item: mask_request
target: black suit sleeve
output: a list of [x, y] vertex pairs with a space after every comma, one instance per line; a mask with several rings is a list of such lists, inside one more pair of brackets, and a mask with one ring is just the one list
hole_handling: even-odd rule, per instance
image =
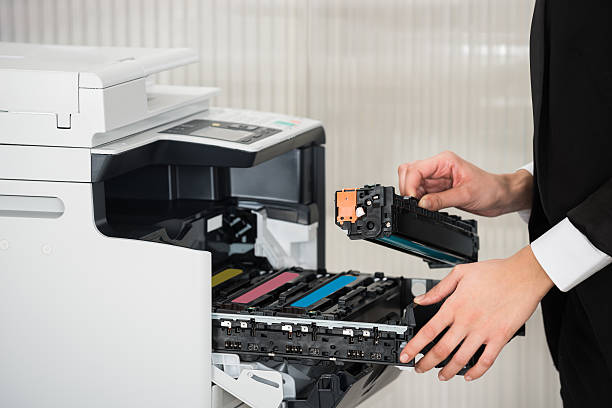
[[609, 255], [612, 256], [612, 179], [610, 179], [580, 204], [568, 212], [568, 217], [574, 226], [586, 236], [595, 247]]

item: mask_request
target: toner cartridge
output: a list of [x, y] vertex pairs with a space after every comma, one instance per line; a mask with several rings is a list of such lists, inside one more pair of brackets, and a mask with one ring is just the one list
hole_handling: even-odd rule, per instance
[[478, 258], [479, 241], [477, 233], [477, 222], [473, 220], [464, 220], [457, 216], [441, 212], [434, 212], [419, 207], [417, 198], [395, 195], [394, 188], [378, 185], [367, 185], [362, 188], [346, 189], [336, 192], [336, 224], [347, 232], [350, 239], [363, 239], [423, 258], [432, 267], [449, 267], [462, 263], [476, 262]]
[[[417, 306], [413, 303], [415, 286], [425, 290], [431, 289], [438, 281], [427, 279], [409, 279], [401, 277], [388, 277], [379, 272], [372, 274], [348, 271], [337, 274], [298, 268], [292, 268], [281, 271], [263, 271], [259, 274], [253, 274], [249, 284], [234, 292], [213, 299], [212, 343], [214, 352], [240, 354], [242, 361], [284, 361], [288, 359], [316, 364], [327, 362], [351, 362], [382, 365], [413, 366], [415, 362], [401, 363], [398, 356], [404, 346], [425, 323], [438, 311], [440, 304], [425, 306]], [[461, 372], [474, 365], [478, 358], [480, 351], [468, 363]], [[442, 367], [449, 361], [445, 360], [437, 366]], [[233, 278], [219, 285], [227, 285]], [[434, 341], [425, 350], [434, 346]], [[242, 267], [246, 270], [253, 267]]]

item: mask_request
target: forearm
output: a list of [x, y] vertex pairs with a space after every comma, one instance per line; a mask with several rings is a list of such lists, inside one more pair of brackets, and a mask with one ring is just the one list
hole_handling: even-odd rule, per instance
[[523, 168], [513, 173], [498, 175], [500, 187], [497, 206], [499, 210], [500, 215], [524, 210], [531, 209], [533, 192], [533, 177], [531, 173]]

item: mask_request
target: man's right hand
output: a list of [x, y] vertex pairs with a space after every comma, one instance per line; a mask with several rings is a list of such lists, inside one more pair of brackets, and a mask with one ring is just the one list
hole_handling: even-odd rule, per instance
[[430, 158], [400, 165], [398, 170], [400, 193], [405, 196], [412, 196], [420, 199], [419, 206], [434, 211], [449, 207], [455, 207], [479, 215], [492, 217], [508, 213], [531, 208], [533, 181], [532, 175], [527, 170], [520, 170], [511, 174], [494, 174], [487, 172], [468, 162], [451, 152], [444, 152]]

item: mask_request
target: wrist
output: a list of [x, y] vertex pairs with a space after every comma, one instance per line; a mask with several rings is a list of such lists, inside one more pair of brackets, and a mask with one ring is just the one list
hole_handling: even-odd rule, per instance
[[532, 204], [533, 186], [533, 176], [527, 170], [521, 169], [513, 173], [499, 175], [500, 183], [502, 186], [499, 201], [500, 202], [499, 207], [503, 213], [509, 213], [529, 209], [531, 209]]
[[512, 270], [525, 275], [524, 280], [527, 285], [526, 290], [532, 291], [539, 299], [543, 298], [554, 285], [554, 283], [540, 264], [534, 254], [530, 246], [528, 245], [511, 257], [511, 258], [516, 267]]

